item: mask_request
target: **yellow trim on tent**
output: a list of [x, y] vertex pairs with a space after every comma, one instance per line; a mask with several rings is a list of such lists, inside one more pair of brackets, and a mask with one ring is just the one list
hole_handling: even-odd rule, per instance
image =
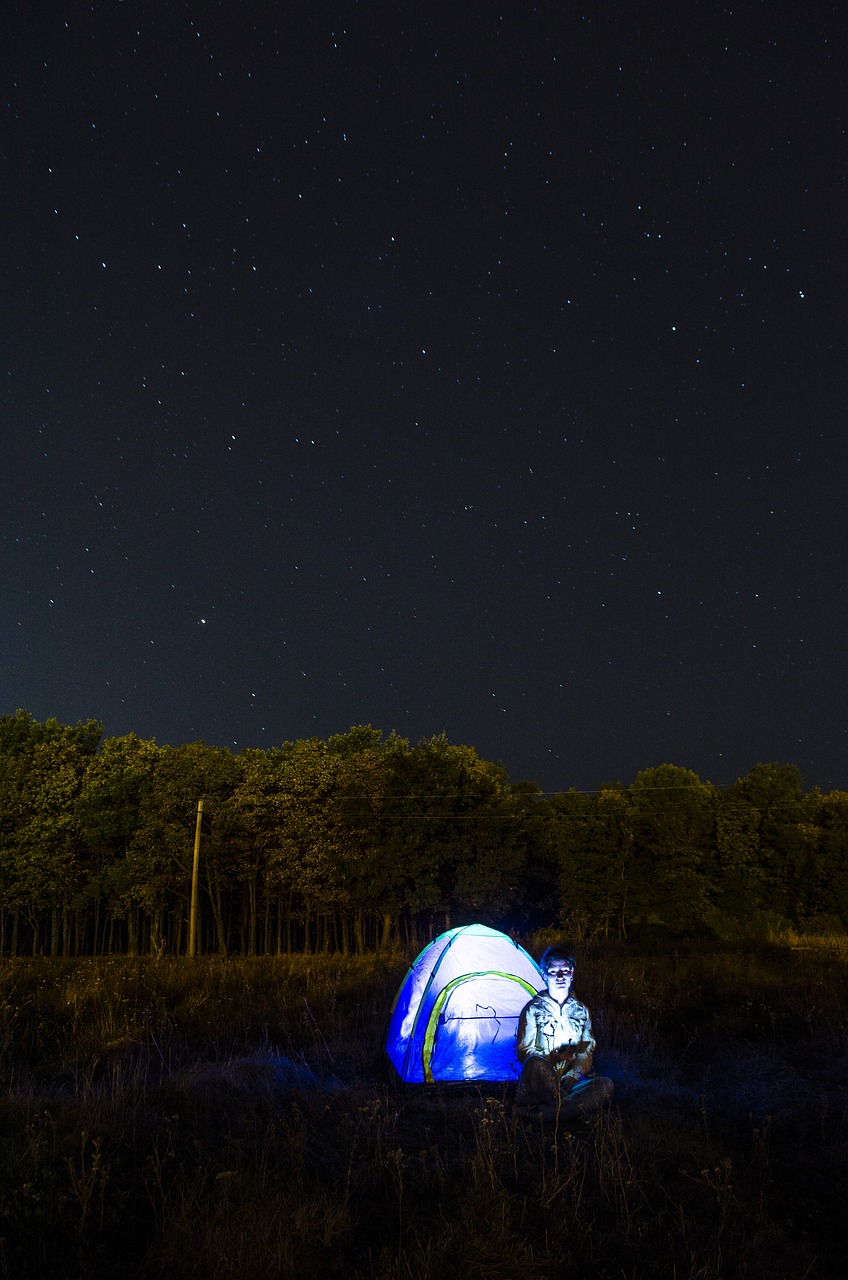
[[422, 1056], [425, 1083], [435, 1083], [432, 1071], [432, 1058], [436, 1031], [440, 1014], [451, 992], [459, 985], [470, 980], [483, 977], [497, 977], [517, 983], [526, 989], [531, 997], [537, 994], [537, 988], [515, 974], [493, 970], [487, 970], [461, 974], [445, 986], [438, 995], [430, 1014], [423, 1042]]

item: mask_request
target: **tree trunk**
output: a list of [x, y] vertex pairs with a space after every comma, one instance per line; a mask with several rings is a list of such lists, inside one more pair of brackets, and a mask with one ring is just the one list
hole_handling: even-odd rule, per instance
[[257, 934], [258, 930], [257, 907], [257, 887], [255, 879], [251, 879], [248, 885], [248, 909], [249, 913], [248, 934], [248, 954], [252, 957], [257, 955]]
[[283, 905], [282, 894], [278, 894], [276, 905], [276, 955], [282, 954], [283, 928]]
[[179, 907], [171, 911], [171, 942], [174, 956], [180, 956], [183, 950], [184, 918], [183, 908]]
[[131, 907], [127, 914], [128, 946], [128, 955], [135, 957], [138, 953], [138, 936], [136, 912], [135, 908]]
[[207, 891], [211, 904], [217, 939], [217, 951], [219, 955], [226, 957], [228, 953], [226, 934], [222, 911], [221, 890], [217, 877], [207, 876]]
[[239, 915], [239, 951], [242, 956], [249, 954], [249, 919], [248, 896], [244, 886], [240, 894]]

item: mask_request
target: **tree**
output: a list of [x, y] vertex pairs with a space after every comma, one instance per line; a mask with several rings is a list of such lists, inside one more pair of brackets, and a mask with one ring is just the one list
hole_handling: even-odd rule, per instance
[[644, 922], [664, 924], [678, 932], [711, 924], [711, 905], [714, 889], [712, 850], [713, 823], [712, 788], [702, 782], [694, 772], [668, 764], [640, 771], [628, 790], [634, 854], [629, 863], [629, 888], [630, 910]]
[[526, 825], [519, 797], [510, 787], [503, 767], [480, 759], [473, 747], [452, 745], [441, 735], [423, 741], [410, 751], [395, 753], [385, 799], [387, 842], [386, 870], [394, 879], [384, 887], [395, 907], [400, 904], [412, 915], [440, 912], [448, 926], [454, 913], [473, 918], [502, 918], [519, 894], [520, 876], [526, 857]]
[[730, 789], [730, 796], [745, 803], [757, 813], [758, 877], [761, 887], [757, 898], [760, 910], [796, 924], [803, 913], [803, 891], [802, 887], [809, 850], [810, 832], [806, 830], [804, 796], [800, 772], [795, 766], [759, 763]]
[[558, 858], [559, 910], [561, 923], [577, 938], [585, 931], [626, 938], [630, 909], [630, 862], [633, 846], [631, 813], [628, 795], [619, 787], [607, 786], [595, 796], [573, 791], [553, 797], [550, 803], [552, 835]]
[[68, 947], [67, 905], [80, 888], [84, 870], [83, 841], [76, 814], [76, 802], [84, 776], [103, 728], [93, 720], [65, 727], [53, 718], [40, 725], [28, 712], [19, 710], [14, 716], [0, 716], [0, 789], [4, 814], [1, 829], [4, 909], [13, 913], [12, 949], [17, 950], [19, 914], [23, 913], [30, 927], [33, 952], [41, 948], [44, 922], [49, 919], [49, 949], [53, 955]]
[[338, 768], [342, 755], [330, 753], [327, 743], [316, 739], [284, 743], [282, 750], [280, 785], [275, 797], [279, 826], [279, 839], [270, 851], [268, 871], [269, 882], [285, 903], [284, 916], [287, 950], [292, 944], [292, 926], [300, 927], [305, 950], [311, 949], [313, 935], [312, 923], [321, 924], [322, 934], [315, 933], [315, 944], [323, 947], [329, 943], [326, 927], [328, 916], [348, 906], [348, 899], [339, 878], [337, 864], [331, 853], [332, 838], [329, 808], [335, 793]]
[[820, 837], [822, 892], [820, 902], [821, 915], [831, 917], [831, 927], [848, 928], [848, 792], [837, 790], [822, 796], [818, 818]]
[[141, 907], [150, 917], [167, 910], [174, 912], [174, 941], [178, 950], [182, 944], [182, 928], [190, 897], [192, 852], [198, 800], [204, 799], [201, 880], [212, 910], [216, 949], [226, 955], [228, 948], [224, 896], [236, 877], [226, 840], [229, 817], [227, 805], [239, 781], [239, 764], [230, 751], [198, 742], [177, 747], [159, 747], [150, 785], [140, 799], [139, 822], [128, 846], [125, 862], [125, 895], [131, 951], [137, 948], [135, 907]]
[[242, 949], [253, 956], [259, 949], [260, 908], [264, 903], [264, 950], [270, 949], [272, 899], [276, 902], [277, 949], [281, 948], [282, 900], [280, 892], [274, 893], [268, 869], [278, 865], [281, 848], [281, 816], [283, 809], [281, 794], [285, 785], [285, 755], [281, 749], [262, 750], [247, 749], [238, 756], [239, 779], [227, 806], [228, 814], [226, 833], [235, 877], [244, 894]]
[[[152, 741], [139, 739], [134, 733], [125, 736], [106, 739], [87, 769], [76, 803], [76, 814], [87, 848], [85, 881], [73, 905], [81, 910], [89, 903], [93, 904], [93, 951], [104, 950], [102, 908], [107, 905], [111, 918], [125, 918], [138, 903], [134, 895], [138, 868], [134, 866], [133, 843], [143, 823], [142, 802], [153, 784], [161, 749]], [[163, 926], [160, 913], [154, 911], [151, 921], [151, 945], [158, 947]]]
[[735, 788], [714, 792], [716, 877], [715, 905], [725, 928], [731, 930], [747, 927], [757, 911], [763, 907], [765, 877], [761, 854], [760, 835], [760, 812], [747, 796]]
[[379, 732], [366, 726], [353, 729], [343, 737], [330, 739], [330, 753], [337, 755], [334, 790], [328, 814], [330, 848], [338, 879], [347, 899], [349, 915], [342, 915], [340, 940], [343, 951], [349, 948], [348, 923], [352, 923], [355, 948], [360, 952], [366, 950], [369, 927], [375, 930], [378, 946], [389, 941], [393, 920], [390, 881], [386, 876], [386, 839], [385, 802], [395, 761], [408, 750], [408, 744], [393, 734], [386, 743]]

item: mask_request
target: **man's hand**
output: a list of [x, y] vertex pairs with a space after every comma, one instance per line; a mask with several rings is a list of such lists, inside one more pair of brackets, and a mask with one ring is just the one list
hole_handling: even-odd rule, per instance
[[552, 1055], [553, 1061], [569, 1065], [574, 1061], [576, 1057], [585, 1052], [588, 1048], [588, 1041], [580, 1041], [574, 1044], [563, 1045], [554, 1050]]

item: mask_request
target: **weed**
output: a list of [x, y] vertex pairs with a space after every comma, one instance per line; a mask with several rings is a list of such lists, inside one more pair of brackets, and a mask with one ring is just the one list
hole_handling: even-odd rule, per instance
[[101, 1150], [101, 1138], [96, 1136], [89, 1141], [90, 1136], [84, 1129], [80, 1136], [80, 1150], [78, 1158], [65, 1157], [73, 1198], [78, 1208], [79, 1215], [77, 1230], [79, 1236], [83, 1236], [91, 1211], [96, 1205], [99, 1209], [99, 1220], [102, 1227], [104, 1212], [104, 1199], [109, 1170]]

